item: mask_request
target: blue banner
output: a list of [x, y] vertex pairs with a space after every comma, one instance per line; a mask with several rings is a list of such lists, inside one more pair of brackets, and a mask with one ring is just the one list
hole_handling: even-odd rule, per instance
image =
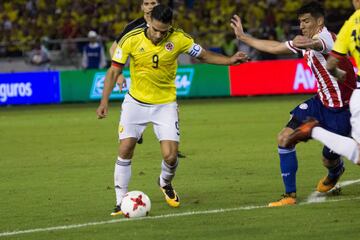
[[0, 74], [0, 105], [27, 104], [41, 104], [56, 103], [60, 103], [60, 89], [59, 72], [36, 72], [32, 73], [22, 73]]

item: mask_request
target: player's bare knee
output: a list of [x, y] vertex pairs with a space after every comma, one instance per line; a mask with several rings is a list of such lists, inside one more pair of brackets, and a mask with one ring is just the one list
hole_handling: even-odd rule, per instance
[[285, 147], [286, 141], [289, 135], [289, 134], [282, 132], [280, 132], [277, 137], [278, 146], [283, 147]]
[[118, 153], [121, 158], [126, 159], [131, 159], [133, 155], [134, 151], [134, 146], [133, 146], [129, 144], [121, 144], [119, 147], [119, 153]]
[[172, 153], [168, 152], [170, 153], [164, 154], [163, 158], [165, 162], [171, 166], [175, 165], [177, 161], [177, 153]]

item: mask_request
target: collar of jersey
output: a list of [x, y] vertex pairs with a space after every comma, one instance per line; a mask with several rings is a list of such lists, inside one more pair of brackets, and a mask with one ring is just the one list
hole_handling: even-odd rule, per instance
[[161, 42], [160, 42], [156, 45], [155, 45], [147, 35], [147, 29], [149, 28], [148, 24], [147, 27], [144, 28], [144, 34], [147, 40], [148, 39], [153, 45], [158, 46], [161, 45], [164, 41], [168, 39], [169, 37], [173, 32], [173, 27], [170, 27], [170, 28], [166, 36], [166, 37], [163, 38]]

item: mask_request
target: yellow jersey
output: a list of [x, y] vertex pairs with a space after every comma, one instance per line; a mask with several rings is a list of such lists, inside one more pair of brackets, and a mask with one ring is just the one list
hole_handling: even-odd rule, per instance
[[[345, 55], [349, 52], [354, 58], [356, 62], [357, 66], [360, 66], [360, 10], [356, 10], [353, 14], [344, 24], [341, 29], [337, 36], [337, 38], [333, 47], [333, 51], [340, 54]], [[358, 75], [360, 75], [360, 71], [358, 71]]]
[[118, 44], [113, 56], [112, 61], [119, 64], [125, 64], [129, 56], [130, 58], [130, 71], [131, 83], [129, 91], [130, 95], [141, 102], [152, 104], [160, 104], [172, 102], [176, 100], [176, 87], [175, 82], [177, 67], [177, 59], [180, 54], [187, 53], [194, 57], [199, 56], [202, 49], [199, 45], [195, 44], [193, 38], [180, 29], [170, 29], [168, 33], [160, 43], [155, 46], [146, 35], [146, 29], [141, 28], [130, 31], [119, 40]]

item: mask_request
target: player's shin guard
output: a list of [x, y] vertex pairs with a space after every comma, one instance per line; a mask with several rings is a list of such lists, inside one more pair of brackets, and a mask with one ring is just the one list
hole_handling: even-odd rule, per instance
[[128, 191], [128, 186], [131, 176], [131, 159], [123, 159], [119, 156], [117, 162], [116, 160], [114, 175], [114, 181], [116, 197], [116, 205], [120, 205], [122, 200], [124, 196]]
[[163, 187], [170, 184], [175, 175], [176, 169], [178, 165], [178, 160], [176, 160], [175, 164], [171, 166], [163, 160], [162, 161], [161, 167], [160, 182], [159, 180], [160, 187]]
[[279, 146], [278, 151], [280, 159], [281, 175], [282, 173], [283, 182], [285, 186], [285, 192], [288, 193], [295, 193], [296, 191], [296, 174], [298, 166], [298, 165], [295, 148], [283, 148]]

